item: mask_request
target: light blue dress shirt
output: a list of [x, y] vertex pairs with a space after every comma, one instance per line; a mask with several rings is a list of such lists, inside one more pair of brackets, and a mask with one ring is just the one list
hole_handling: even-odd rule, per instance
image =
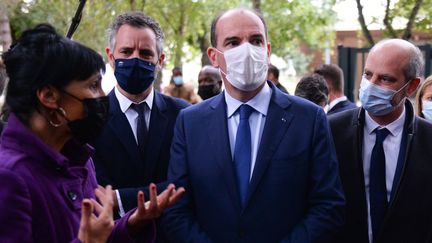
[[245, 103], [235, 99], [231, 96], [225, 90], [224, 94], [227, 107], [227, 121], [230, 144], [232, 159], [234, 156], [234, 149], [236, 138], [237, 130], [239, 123], [239, 114], [238, 109], [242, 104], [246, 104], [250, 106], [256, 110], [252, 112], [249, 118], [249, 123], [251, 131], [251, 146], [252, 144], [251, 153], [251, 159], [252, 157], [251, 166], [251, 170], [250, 179], [252, 176], [253, 172], [259, 147], [262, 134], [264, 127], [269, 105], [272, 93], [272, 91], [266, 82], [261, 91], [251, 99]]
[[363, 144], [363, 149], [362, 153], [365, 188], [367, 202], [368, 218], [368, 224], [369, 242], [372, 242], [372, 233], [370, 212], [369, 189], [369, 179], [370, 161], [373, 148], [375, 144], [376, 136], [374, 130], [377, 128], [387, 128], [390, 132], [383, 143], [383, 147], [385, 156], [387, 200], [390, 200], [393, 183], [398, 160], [404, 126], [406, 113], [404, 108], [402, 114], [393, 122], [385, 126], [381, 126], [373, 120], [366, 111], [365, 120]]

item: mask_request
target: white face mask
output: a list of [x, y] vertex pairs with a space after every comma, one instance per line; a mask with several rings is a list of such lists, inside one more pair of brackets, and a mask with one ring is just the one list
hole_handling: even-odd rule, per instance
[[268, 67], [267, 60], [267, 52], [266, 48], [252, 45], [248, 42], [247, 42], [239, 46], [223, 52], [227, 68], [227, 73], [225, 73], [220, 69], [221, 73], [225, 74], [227, 80], [236, 88], [243, 91], [252, 91], [256, 89], [266, 81]]
[[429, 121], [432, 121], [432, 101], [422, 101], [422, 112], [423, 114], [425, 119]]

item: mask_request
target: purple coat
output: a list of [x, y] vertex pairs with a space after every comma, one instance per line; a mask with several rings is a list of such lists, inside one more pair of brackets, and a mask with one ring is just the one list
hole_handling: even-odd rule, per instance
[[[64, 146], [62, 154], [49, 147], [19, 120], [15, 115], [11, 114], [0, 141], [0, 242], [66, 242], [77, 241], [81, 212], [81, 203], [84, 198], [95, 198], [94, 190], [97, 186], [94, 166], [90, 157], [94, 150], [88, 145], [83, 146], [70, 142]], [[129, 242], [133, 241], [126, 228], [127, 219], [130, 213], [118, 220], [110, 237], [109, 242]], [[149, 242], [153, 241], [155, 228], [151, 225], [141, 234], [140, 241]]]

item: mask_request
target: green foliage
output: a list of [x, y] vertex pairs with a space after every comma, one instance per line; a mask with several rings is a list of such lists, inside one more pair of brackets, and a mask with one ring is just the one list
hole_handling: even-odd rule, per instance
[[[432, 0], [423, 0], [421, 7], [415, 19], [414, 30], [421, 31], [430, 31], [432, 28], [432, 17], [431, 13], [432, 5]], [[405, 21], [405, 24], [408, 19], [411, 13], [413, 7], [416, 0], [400, 0], [395, 3], [394, 7], [391, 11], [391, 15], [392, 19], [401, 19]]]
[[[190, 60], [199, 55], [206, 55], [205, 51], [209, 44], [211, 21], [220, 11], [241, 5], [251, 6], [251, 0], [232, 0], [228, 1], [218, 0], [160, 0], [156, 1], [136, 0], [88, 0], [85, 7], [80, 25], [72, 38], [87, 45], [104, 55], [106, 44], [106, 30], [115, 16], [124, 11], [133, 10], [140, 10], [153, 17], [160, 23], [165, 33], [165, 51], [167, 55], [167, 63], [169, 68]], [[261, 9], [268, 23], [269, 37], [272, 44], [272, 52], [286, 59], [289, 57], [295, 59], [297, 55], [291, 51], [297, 49], [300, 43], [305, 43], [313, 47], [317, 47], [324, 43], [330, 43], [334, 36], [331, 27], [335, 20], [335, 15], [331, 9], [335, 0], [289, 0], [285, 1], [275, 0], [261, 0]], [[38, 23], [47, 22], [55, 26], [59, 33], [66, 34], [79, 2], [78, 0], [28, 0], [24, 1], [14, 0], [4, 0], [9, 3], [8, 8], [13, 38], [17, 39], [22, 31]]]
[[327, 0], [318, 1], [302, 0], [281, 1], [277, 0], [266, 0], [262, 2], [262, 10], [265, 18], [268, 24], [270, 42], [272, 43], [272, 52], [283, 57], [288, 56], [292, 50], [297, 48], [300, 43], [308, 44], [311, 47], [323, 47], [321, 43], [331, 43], [335, 33], [332, 29], [336, 14], [332, 11], [332, 7], [335, 1]]

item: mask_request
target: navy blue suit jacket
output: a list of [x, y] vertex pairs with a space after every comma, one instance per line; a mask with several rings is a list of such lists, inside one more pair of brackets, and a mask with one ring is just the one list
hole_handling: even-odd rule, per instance
[[167, 210], [162, 219], [165, 233], [172, 242], [293, 242], [303, 243], [324, 241], [332, 236], [343, 223], [342, 216], [344, 199], [338, 174], [338, 167], [334, 148], [325, 114], [321, 108], [303, 99], [284, 94], [268, 82], [272, 90], [272, 95], [246, 202], [246, 206], [242, 208], [236, 182], [235, 171], [231, 156], [227, 125], [227, 114], [224, 93], [181, 111], [176, 124], [171, 152], [171, 157], [168, 174], [168, 180], [185, 187], [186, 193], [174, 206]]
[[357, 108], [357, 106], [355, 104], [348, 100], [346, 100], [338, 103], [327, 112], [327, 115], [329, 115], [337, 113], [343, 111]]
[[172, 139], [175, 121], [180, 110], [189, 104], [179, 99], [170, 97], [163, 95], [156, 91], [154, 95], [154, 100], [150, 120], [145, 160], [141, 159], [136, 141], [129, 123], [126, 117], [120, 108], [119, 103], [113, 90], [109, 93], [110, 107], [109, 117], [106, 125], [101, 135], [95, 143], [95, 152], [94, 159], [96, 170], [98, 183], [102, 185], [110, 184], [114, 188], [119, 190], [122, 200], [123, 207], [127, 211], [137, 206], [137, 194], [138, 190], [145, 190], [145, 187], [151, 182], [158, 183], [158, 191], [165, 189], [166, 185], [167, 171], [169, 159], [169, 152]]

